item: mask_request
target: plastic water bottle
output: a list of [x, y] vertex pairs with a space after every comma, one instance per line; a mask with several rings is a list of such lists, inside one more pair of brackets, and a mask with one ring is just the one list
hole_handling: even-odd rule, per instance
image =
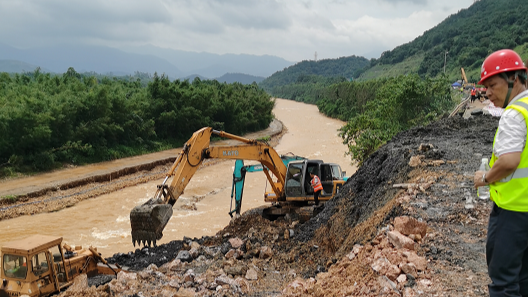
[[[480, 199], [484, 199], [486, 200], [490, 199], [489, 185], [485, 185], [487, 186], [482, 186], [478, 187], [477, 191], [477, 195]], [[488, 172], [490, 169], [487, 158], [483, 158], [481, 162], [481, 164], [479, 170], [482, 171]]]

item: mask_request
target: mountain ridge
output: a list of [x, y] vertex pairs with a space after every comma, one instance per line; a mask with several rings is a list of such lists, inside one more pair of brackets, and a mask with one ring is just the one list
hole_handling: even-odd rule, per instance
[[[208, 75], [199, 73], [207, 77], [218, 77], [227, 73], [243, 73], [256, 76], [268, 77], [279, 70], [295, 64], [282, 58], [270, 55], [260, 55], [238, 54], [226, 53], [228, 54], [217, 54], [205, 52], [194, 52], [157, 47], [149, 44], [141, 46], [121, 48], [124, 51], [135, 53], [152, 54], [163, 58], [178, 66], [184, 72], [188, 74], [197, 73], [199, 69], [204, 69], [205, 71], [214, 65], [219, 66], [225, 66], [229, 65], [230, 69], [221, 73], [214, 70]], [[258, 65], [255, 59], [264, 61]]]
[[[172, 79], [183, 79], [192, 75], [212, 79], [231, 73], [241, 73], [257, 77], [268, 76], [278, 70], [288, 66], [293, 63], [281, 58], [267, 55], [261, 56], [243, 54], [239, 55], [233, 54], [217, 55], [219, 54], [189, 52], [152, 47], [165, 54], [161, 56], [156, 55], [156, 50], [139, 52], [127, 51], [113, 47], [72, 44], [66, 44], [44, 47], [38, 47], [26, 49], [19, 49], [4, 43], [0, 43], [0, 59], [17, 61], [45, 69], [50, 72], [61, 73], [66, 72], [68, 68], [72, 67], [78, 72], [94, 72], [102, 74], [123, 75], [130, 75], [137, 72], [165, 74]], [[0, 71], [11, 72], [9, 68], [0, 68]], [[179, 61], [183, 65], [182, 69], [174, 63]]]

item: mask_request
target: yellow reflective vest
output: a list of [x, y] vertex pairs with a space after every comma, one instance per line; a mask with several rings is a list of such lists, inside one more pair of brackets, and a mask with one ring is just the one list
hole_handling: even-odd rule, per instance
[[[490, 195], [492, 200], [501, 208], [508, 210], [520, 212], [528, 212], [528, 149], [525, 147], [521, 154], [520, 162], [517, 168], [513, 173], [499, 181], [490, 184]], [[524, 97], [508, 105], [506, 109], [514, 109], [520, 112], [524, 116], [526, 124], [528, 125], [528, 97]], [[491, 168], [498, 158], [493, 153], [489, 164]], [[493, 147], [495, 146], [495, 142], [497, 137], [497, 132], [494, 139]]]

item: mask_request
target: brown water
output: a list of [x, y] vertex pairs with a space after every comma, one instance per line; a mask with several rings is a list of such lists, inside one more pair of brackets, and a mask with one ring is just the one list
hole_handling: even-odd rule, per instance
[[[32, 234], [40, 234], [62, 236], [67, 244], [73, 245], [96, 246], [104, 256], [108, 257], [118, 252], [127, 252], [135, 249], [131, 242], [129, 214], [133, 207], [144, 202], [154, 195], [159, 180], [127, 188], [92, 199], [83, 201], [70, 208], [56, 212], [20, 217], [9, 220], [0, 221], [0, 243], [22, 238]], [[233, 161], [223, 161], [214, 165], [199, 169], [174, 207], [174, 214], [164, 230], [164, 237], [157, 244], [181, 239], [185, 236], [193, 238], [205, 235], [213, 235], [228, 224], [230, 220], [228, 213], [230, 209]], [[316, 106], [278, 98], [274, 111], [275, 117], [283, 122], [288, 131], [283, 137], [276, 149], [279, 154], [285, 154], [289, 152], [312, 159], [318, 159], [339, 164], [349, 177], [357, 169], [350, 165], [350, 158], [343, 156], [347, 148], [342, 143], [337, 131], [344, 123], [338, 120], [328, 118], [319, 113]], [[267, 186], [264, 174], [259, 172], [246, 175], [242, 212], [265, 204], [262, 198]], [[185, 210], [180, 206], [195, 203], [197, 210]]]

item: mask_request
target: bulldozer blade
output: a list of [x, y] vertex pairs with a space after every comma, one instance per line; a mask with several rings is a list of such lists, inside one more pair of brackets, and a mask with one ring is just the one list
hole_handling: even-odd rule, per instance
[[130, 217], [132, 232], [131, 232], [133, 244], [146, 245], [150, 246], [152, 242], [156, 247], [156, 241], [161, 239], [163, 235], [163, 230], [171, 217], [173, 213], [172, 205], [168, 204], [155, 204], [152, 199], [142, 205], [134, 207], [130, 214]]

